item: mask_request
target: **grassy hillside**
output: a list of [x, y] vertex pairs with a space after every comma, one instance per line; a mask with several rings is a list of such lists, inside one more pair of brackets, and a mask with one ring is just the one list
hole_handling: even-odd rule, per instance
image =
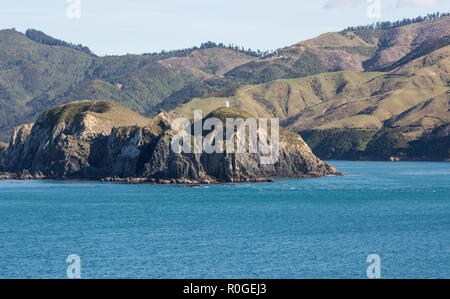
[[392, 155], [409, 156], [414, 152], [407, 151], [410, 142], [427, 138], [434, 128], [450, 123], [450, 45], [408, 62], [388, 72], [364, 72], [360, 73], [347, 71], [321, 74], [303, 78], [278, 80], [264, 84], [241, 86], [233, 96], [225, 97], [196, 98], [172, 110], [170, 114], [175, 117], [191, 117], [194, 110], [201, 109], [205, 114], [229, 103], [233, 107], [248, 111], [260, 117], [279, 117], [283, 125], [305, 133], [307, 140], [321, 158], [328, 159], [333, 158], [368, 157], [378, 159], [386, 159]]
[[6, 140], [12, 127], [22, 123], [31, 121], [41, 112], [50, 106], [49, 100], [63, 94], [66, 90], [82, 81], [85, 75], [93, 61], [93, 57], [70, 48], [64, 47], [53, 47], [37, 43], [28, 39], [22, 34], [13, 30], [2, 30], [0, 36], [0, 139]]
[[315, 38], [281, 49], [266, 57], [238, 66], [225, 74], [225, 78], [215, 79], [189, 85], [177, 92], [157, 106], [158, 109], [171, 110], [180, 104], [184, 104], [194, 98], [202, 98], [216, 96], [232, 95], [238, 87], [248, 84], [261, 84], [280, 79], [299, 78], [327, 72], [346, 71], [360, 72], [367, 71], [388, 71], [434, 51], [448, 45], [447, 39], [450, 34], [450, 16], [444, 16], [438, 19], [385, 29], [367, 29], [367, 28], [327, 33]]
[[64, 123], [68, 125], [88, 115], [94, 116], [96, 119], [100, 119], [114, 127], [133, 126], [138, 126], [143, 127], [149, 124], [151, 120], [131, 110], [116, 102], [111, 101], [99, 100], [94, 101], [88, 100], [83, 101], [77, 101], [55, 107], [43, 113], [36, 122], [47, 127], [53, 128], [60, 123]]
[[379, 73], [367, 73], [337, 72], [335, 73], [326, 73], [299, 79], [291, 79], [277, 80], [269, 83], [258, 85], [245, 85], [239, 88], [233, 96], [227, 97], [196, 98], [189, 102], [174, 109], [171, 113], [175, 116], [184, 116], [192, 113], [193, 110], [200, 108], [207, 112], [224, 106], [227, 101], [233, 106], [246, 111], [250, 111], [259, 116], [274, 116], [285, 119], [295, 116], [307, 108], [319, 104], [325, 99], [334, 96], [345, 89], [350, 89], [379, 75]]
[[450, 45], [412, 61], [388, 73], [374, 72], [344, 72], [326, 73], [304, 78], [278, 80], [260, 85], [249, 85], [239, 88], [233, 96], [227, 97], [197, 98], [174, 109], [171, 114], [175, 116], [184, 116], [192, 114], [192, 110], [202, 109], [207, 113], [229, 102], [231, 106], [250, 111], [259, 116], [270, 117], [274, 116], [283, 120], [284, 125], [299, 130], [345, 128], [379, 129], [387, 125], [391, 127], [415, 127], [419, 130], [426, 130], [450, 121], [449, 107], [450, 53]]

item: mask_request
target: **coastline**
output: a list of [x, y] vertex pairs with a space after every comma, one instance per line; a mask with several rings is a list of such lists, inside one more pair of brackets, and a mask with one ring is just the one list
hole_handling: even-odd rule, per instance
[[[160, 179], [156, 178], [134, 177], [120, 178], [122, 177], [91, 178], [73, 177], [64, 178], [58, 177], [47, 177], [39, 174], [35, 175], [26, 172], [19, 174], [7, 172], [0, 172], [0, 181], [12, 181], [10, 180], [25, 181], [52, 180], [68, 181], [73, 180], [81, 180], [95, 182], [115, 183], [134, 184], [143, 184], [166, 185], [188, 185], [186, 186], [205, 185], [232, 184], [247, 183], [277, 183], [276, 179], [282, 179], [286, 177], [268, 178], [250, 178], [231, 180], [227, 181], [223, 180], [218, 180], [210, 178], [198, 180], [184, 179]], [[300, 175], [296, 177], [287, 177], [285, 178], [300, 179], [308, 179], [326, 177], [339, 177], [346, 176], [346, 174], [339, 172], [333, 175], [324, 176], [320, 175]]]

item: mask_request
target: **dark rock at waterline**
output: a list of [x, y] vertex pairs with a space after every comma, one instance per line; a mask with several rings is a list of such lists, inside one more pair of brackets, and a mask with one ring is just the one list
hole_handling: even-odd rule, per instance
[[[136, 183], [149, 182], [163, 184], [201, 184], [231, 182], [267, 182], [272, 177], [318, 177], [332, 175], [342, 175], [335, 168], [323, 162], [317, 158], [299, 135], [286, 129], [281, 129], [279, 157], [278, 162], [272, 165], [263, 165], [260, 161], [261, 155], [248, 153], [238, 154], [225, 153], [201, 154], [174, 153], [171, 149], [171, 141], [178, 132], [171, 129], [171, 121], [164, 112], [148, 120], [115, 102], [103, 101], [79, 101], [54, 108], [42, 114], [35, 124], [28, 124], [17, 127], [14, 131], [8, 148], [4, 152], [4, 170], [23, 178], [59, 178], [64, 179], [77, 178]], [[244, 117], [238, 109], [222, 108], [208, 117], [219, 117], [224, 113], [228, 116]], [[232, 136], [239, 141], [240, 136]]]
[[4, 143], [1, 143], [0, 141], [0, 171], [5, 167], [4, 162], [6, 151], [8, 147], [8, 145]]

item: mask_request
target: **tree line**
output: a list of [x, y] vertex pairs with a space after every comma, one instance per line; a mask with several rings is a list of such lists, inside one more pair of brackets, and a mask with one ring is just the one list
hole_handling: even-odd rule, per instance
[[208, 42], [203, 43], [199, 46], [195, 46], [191, 48], [182, 49], [178, 50], [169, 50], [171, 51], [162, 50], [161, 52], [147, 53], [145, 55], [160, 55], [167, 56], [180, 55], [185, 53], [189, 53], [192, 51], [202, 49], [206, 49], [219, 48], [232, 50], [254, 57], [263, 58], [271, 55], [276, 51], [269, 51], [253, 50], [249, 48], [247, 49], [244, 47], [232, 44], [217, 43], [210, 41], [206, 41]]
[[407, 18], [393, 22], [389, 21], [383, 21], [377, 22], [373, 24], [361, 26], [351, 27], [344, 29], [344, 31], [348, 31], [369, 30], [385, 30], [392, 29], [403, 26], [428, 21], [434, 20], [446, 16], [450, 16], [450, 13], [443, 13], [437, 12], [435, 13], [427, 14], [427, 15], [414, 18]]
[[95, 55], [94, 54], [88, 47], [84, 46], [81, 44], [76, 44], [70, 43], [57, 39], [54, 38], [40, 31], [33, 29], [28, 29], [25, 33], [26, 37], [36, 42], [47, 45], [52, 46], [61, 46], [71, 48], [78, 51], [91, 55]]

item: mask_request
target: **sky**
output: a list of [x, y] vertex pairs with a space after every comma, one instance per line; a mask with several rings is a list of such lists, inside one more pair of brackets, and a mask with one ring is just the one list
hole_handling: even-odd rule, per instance
[[23, 32], [29, 28], [37, 29], [59, 39], [87, 46], [98, 55], [112, 55], [137, 54], [193, 47], [207, 41], [212, 41], [238, 45], [253, 49], [272, 50], [290, 45], [332, 31], [339, 31], [349, 26], [370, 24], [377, 21], [394, 20], [412, 17], [438, 11], [450, 13], [450, 0], [216, 0], [33, 0], [2, 0], [0, 8], [0, 29], [14, 28]]

